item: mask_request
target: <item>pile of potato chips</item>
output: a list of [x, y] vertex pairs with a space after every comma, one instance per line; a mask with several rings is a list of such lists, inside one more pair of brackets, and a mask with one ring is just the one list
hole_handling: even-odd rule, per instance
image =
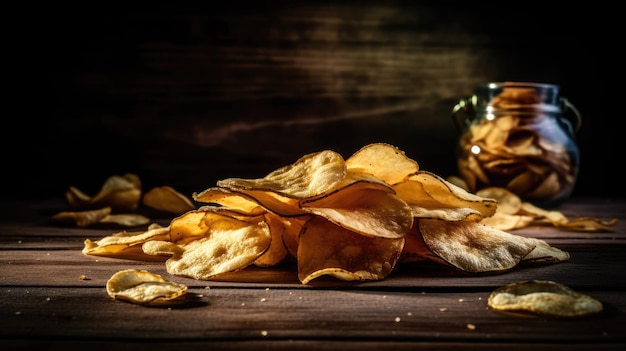
[[90, 255], [149, 260], [162, 256], [169, 274], [204, 280], [219, 280], [221, 275], [251, 266], [272, 267], [291, 257], [296, 260], [299, 280], [305, 285], [322, 276], [331, 276], [341, 280], [381, 280], [388, 276], [402, 263], [429, 260], [471, 273], [508, 271], [523, 262], [553, 263], [567, 261], [569, 254], [538, 239], [514, 235], [481, 222], [497, 213], [498, 201], [494, 199], [473, 194], [431, 172], [420, 170], [417, 162], [407, 157], [404, 152], [389, 144], [375, 143], [363, 147], [347, 159], [330, 150], [307, 154], [293, 163], [257, 179], [230, 178], [218, 181], [215, 186], [193, 194], [193, 200], [206, 205], [190, 210], [171, 220], [168, 227], [152, 223], [146, 230], [134, 232], [120, 231], [95, 242], [86, 238], [83, 253]]

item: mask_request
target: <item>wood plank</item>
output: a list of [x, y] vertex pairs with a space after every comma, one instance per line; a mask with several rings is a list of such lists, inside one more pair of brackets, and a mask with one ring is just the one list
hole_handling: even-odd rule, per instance
[[[242, 271], [227, 274], [214, 281], [207, 282], [181, 277], [172, 277], [168, 274], [162, 261], [154, 262], [146, 262], [104, 257], [86, 256], [79, 250], [4, 250], [0, 262], [2, 272], [2, 284], [14, 286], [60, 286], [87, 287], [104, 286], [107, 280], [117, 271], [130, 268], [145, 269], [190, 286], [288, 287], [292, 288], [328, 287], [375, 289], [440, 288], [478, 287], [483, 288], [493, 288], [515, 281], [533, 279], [554, 280], [570, 286], [588, 288], [592, 286], [598, 289], [626, 289], [626, 271], [617, 268], [626, 266], [626, 258], [623, 254], [623, 246], [603, 245], [590, 247], [586, 245], [565, 245], [561, 248], [571, 253], [571, 261], [555, 264], [536, 266], [521, 265], [510, 272], [499, 274], [465, 274], [434, 263], [398, 264], [398, 271], [382, 281], [366, 282], [343, 282], [333, 278], [321, 279], [305, 287], [297, 280], [297, 268], [295, 263], [287, 262], [276, 267], [262, 268], [250, 267]], [[78, 279], [83, 275], [89, 280]]]
[[[566, 343], [570, 344], [600, 341], [604, 343], [626, 342], [622, 327], [626, 321], [626, 302], [621, 291], [584, 291], [602, 301], [606, 308], [604, 313], [594, 317], [576, 320], [556, 320], [534, 317], [521, 317], [494, 311], [486, 306], [489, 291], [449, 293], [409, 291], [391, 292], [343, 290], [324, 290], [264, 289], [191, 289], [187, 300], [180, 304], [150, 308], [111, 299], [98, 288], [67, 288], [7, 287], [0, 289], [0, 338], [27, 338], [35, 335], [42, 338], [77, 339], [122, 339], [172, 341], [199, 340], [277, 340], [296, 339], [381, 341], [442, 340], [449, 342], [517, 342]], [[477, 328], [469, 328], [468, 323]]]

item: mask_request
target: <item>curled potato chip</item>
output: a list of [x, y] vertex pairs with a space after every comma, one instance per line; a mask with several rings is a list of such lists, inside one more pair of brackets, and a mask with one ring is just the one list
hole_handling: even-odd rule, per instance
[[158, 224], [151, 224], [146, 231], [139, 231], [133, 232], [123, 231], [115, 233], [96, 241], [85, 239], [82, 251], [83, 254], [89, 255], [122, 258], [138, 260], [163, 261], [163, 258], [144, 253], [140, 245], [146, 242], [154, 240], [170, 240], [170, 227], [164, 227]]
[[533, 241], [521, 236], [514, 235], [476, 222], [468, 221], [462, 221], [452, 222], [434, 219], [419, 219], [418, 224], [419, 233], [430, 250], [447, 263], [461, 270], [474, 273], [483, 272], [494, 272], [510, 270], [517, 265], [537, 246]]
[[346, 160], [346, 165], [349, 170], [360, 170], [370, 173], [390, 185], [394, 185], [404, 180], [407, 176], [416, 172], [420, 169], [417, 162], [407, 157], [403, 151], [392, 145], [383, 143], [375, 143], [364, 146]]
[[[204, 233], [202, 237], [182, 238], [177, 242], [159, 241], [148, 241], [142, 245], [143, 251], [148, 254], [164, 256], [168, 257], [166, 264], [167, 271], [171, 274], [185, 276], [200, 280], [210, 279], [220, 274], [242, 269], [251, 264], [269, 249], [272, 239], [269, 226], [262, 218], [253, 217], [245, 221], [220, 213], [207, 212], [207, 218], [201, 219]], [[187, 231], [195, 232], [194, 225], [180, 226], [183, 233]]]
[[98, 193], [92, 197], [90, 197], [74, 186], [70, 186], [66, 192], [66, 199], [71, 207], [81, 209], [89, 209], [105, 207], [111, 207], [112, 211], [124, 211], [135, 210], [138, 206], [141, 195], [141, 182], [138, 176], [132, 173], [128, 173], [121, 176], [117, 175], [110, 176], [105, 182]]
[[481, 219], [480, 223], [502, 230], [510, 230], [522, 228], [534, 225], [551, 225], [556, 228], [564, 230], [577, 231], [611, 231], [619, 220], [615, 219], [604, 221], [597, 218], [587, 217], [581, 217], [570, 220], [561, 212], [554, 210], [547, 210], [522, 200], [519, 196], [507, 189], [499, 187], [486, 187], [476, 192], [476, 195], [490, 197], [496, 199], [498, 203], [496, 212], [493, 216]]
[[523, 312], [542, 316], [570, 318], [584, 317], [602, 312], [603, 306], [601, 302], [587, 295], [579, 293], [564, 285], [553, 281], [530, 280], [513, 283], [499, 288], [493, 291], [488, 300], [488, 306], [498, 311]]
[[402, 251], [404, 243], [404, 237], [397, 238], [367, 237], [338, 226], [320, 217], [312, 217], [304, 226], [300, 236], [297, 255], [299, 279], [303, 284], [307, 284], [314, 279], [324, 275], [332, 276], [342, 280], [377, 280], [384, 279], [393, 271]]
[[138, 304], [144, 304], [161, 303], [175, 299], [186, 294], [188, 289], [186, 285], [166, 280], [162, 276], [144, 270], [126, 269], [115, 273], [106, 283], [106, 288], [108, 295], [117, 300], [123, 300]]
[[144, 205], [157, 210], [177, 214], [181, 214], [194, 209], [195, 207], [191, 200], [184, 195], [180, 193], [170, 186], [160, 186], [153, 188], [144, 194], [142, 200]]
[[55, 214], [50, 218], [57, 222], [61, 223], [74, 225], [78, 227], [87, 227], [98, 223], [106, 217], [111, 213], [111, 207], [103, 207], [103, 208], [91, 210], [79, 211], [63, 211]]
[[283, 261], [288, 256], [288, 251], [283, 240], [283, 237], [286, 230], [286, 223], [280, 219], [280, 217], [271, 213], [266, 213], [264, 216], [265, 222], [268, 224], [271, 236], [271, 242], [269, 248], [259, 257], [253, 262], [256, 266], [263, 267], [268, 267], [273, 266]]
[[227, 188], [233, 190], [248, 190], [269, 191], [290, 198], [298, 199], [305, 198], [322, 194], [332, 189], [343, 180], [346, 174], [346, 166], [343, 157], [334, 151], [326, 150], [320, 152], [309, 154], [302, 157], [293, 164], [279, 168], [262, 178], [256, 179], [230, 178], [221, 180], [217, 182], [218, 186]]
[[265, 208], [261, 206], [259, 202], [250, 196], [242, 193], [219, 187], [211, 187], [201, 192], [192, 194], [192, 197], [197, 201], [207, 203], [214, 203], [240, 213], [251, 215], [260, 215], [268, 211]]
[[[399, 197], [412, 207], [415, 217], [434, 218], [441, 216], [446, 219], [458, 218], [464, 218], [471, 215], [465, 212], [461, 212], [461, 217], [457, 214], [452, 213], [448, 214], [442, 213], [446, 211], [454, 212], [461, 208], [465, 208], [472, 209], [480, 215], [476, 219], [478, 220], [483, 217], [489, 217], [495, 213], [497, 204], [496, 200], [475, 195], [463, 189], [428, 171], [419, 171], [393, 187]], [[439, 214], [433, 211], [438, 210]], [[463, 217], [463, 213], [467, 214]]]
[[410, 207], [402, 200], [393, 193], [392, 189], [385, 185], [382, 189], [378, 183], [362, 182], [356, 182], [338, 191], [331, 193], [324, 197], [308, 200], [300, 202], [303, 211], [323, 217], [338, 225], [362, 235], [391, 238], [403, 237], [413, 224], [413, 215]]

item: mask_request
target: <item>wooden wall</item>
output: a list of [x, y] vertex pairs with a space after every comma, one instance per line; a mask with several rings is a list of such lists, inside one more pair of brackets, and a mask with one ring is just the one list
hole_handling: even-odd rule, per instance
[[347, 156], [370, 142], [388, 142], [401, 148], [423, 168], [444, 176], [456, 173], [454, 147], [458, 135], [449, 113], [458, 99], [471, 94], [474, 86], [491, 81], [517, 80], [560, 84], [562, 91], [583, 113], [583, 126], [578, 136], [582, 157], [581, 171], [575, 195], [624, 197], [622, 176], [616, 171], [623, 158], [622, 131], [613, 124], [623, 116], [617, 91], [609, 87], [621, 70], [615, 48], [604, 44], [617, 36], [617, 11], [587, 4], [579, 9], [573, 5], [551, 11], [539, 2], [504, 8], [470, 2], [452, 5], [434, 1], [300, 1], [246, 2], [228, 1], [215, 6], [214, 2], [195, 6], [172, 5], [138, 10], [108, 3], [95, 6], [44, 5], [36, 11], [15, 11], [10, 22], [12, 26], [5, 53], [12, 63], [4, 67], [10, 85], [4, 119], [4, 178], [8, 184], [8, 197], [61, 196], [69, 184], [94, 194], [108, 175], [135, 172], [142, 178], [145, 187], [169, 184], [188, 194], [213, 186], [218, 179], [229, 177], [259, 177], [308, 153], [330, 148]]

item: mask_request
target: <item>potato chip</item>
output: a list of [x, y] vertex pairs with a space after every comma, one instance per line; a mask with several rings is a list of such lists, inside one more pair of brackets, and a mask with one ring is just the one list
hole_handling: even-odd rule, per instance
[[354, 176], [354, 181], [350, 181], [347, 186], [343, 186], [325, 196], [302, 200], [300, 206], [304, 212], [321, 216], [340, 226], [363, 235], [380, 237], [395, 238], [402, 237], [411, 228], [413, 221], [413, 215], [408, 204], [396, 196], [390, 186], [384, 183], [369, 180], [369, 176], [359, 177], [348, 171], [350, 180]]
[[313, 216], [309, 215], [308, 216], [294, 217], [277, 217], [283, 222], [284, 228], [282, 239], [283, 243], [291, 256], [297, 257], [297, 253], [299, 241], [299, 236], [301, 231], [305, 223]]
[[137, 304], [146, 305], [160, 303], [169, 302], [186, 294], [188, 290], [186, 285], [166, 280], [160, 275], [143, 270], [127, 269], [115, 273], [106, 283], [106, 288], [108, 295], [117, 300], [122, 300]]
[[332, 189], [342, 181], [346, 174], [346, 166], [343, 157], [334, 151], [327, 150], [310, 154], [301, 157], [293, 164], [279, 168], [262, 178], [256, 179], [230, 178], [217, 181], [217, 186], [232, 190], [245, 192], [249, 190], [266, 191], [275, 193], [288, 198], [299, 199], [320, 195]]
[[546, 242], [542, 240], [533, 238], [527, 238], [528, 240], [533, 242], [535, 245], [534, 249], [521, 260], [525, 263], [539, 264], [554, 263], [569, 261], [571, 255], [567, 252], [551, 246]]
[[111, 214], [101, 219], [99, 223], [106, 224], [114, 224], [120, 226], [132, 227], [144, 225], [148, 224], [150, 221], [150, 219], [140, 214], [136, 214], [132, 213], [128, 214], [123, 214], [117, 213], [119, 214]]
[[217, 204], [243, 214], [254, 215], [261, 215], [268, 211], [257, 202], [257, 200], [245, 194], [220, 187], [211, 187], [201, 192], [192, 194], [193, 200], [200, 202]]
[[158, 224], [151, 224], [146, 231], [137, 231], [133, 232], [123, 231], [115, 233], [96, 241], [85, 239], [82, 251], [83, 254], [89, 255], [151, 261], [163, 261], [164, 258], [144, 253], [140, 244], [153, 240], [170, 240], [170, 227], [164, 227]]
[[404, 181], [394, 186], [394, 189], [399, 197], [412, 207], [416, 217], [421, 213], [429, 213], [423, 209], [450, 209], [454, 212], [457, 208], [469, 208], [475, 210], [483, 217], [488, 217], [495, 213], [497, 204], [496, 200], [482, 197], [471, 193], [428, 171], [420, 171], [410, 176]]
[[404, 152], [394, 146], [383, 143], [374, 143], [366, 146], [360, 149], [346, 160], [346, 165], [349, 170], [360, 170], [370, 173], [379, 179], [390, 185], [394, 185], [404, 180], [407, 176], [416, 172], [419, 170], [419, 165], [413, 160], [407, 157]]
[[157, 210], [177, 214], [182, 214], [188, 211], [195, 209], [195, 206], [189, 198], [175, 190], [175, 189], [169, 186], [159, 186], [153, 188], [144, 194], [142, 200], [144, 205]]
[[[168, 273], [203, 280], [211, 279], [220, 274], [242, 269], [250, 265], [269, 249], [272, 239], [269, 226], [261, 217], [254, 217], [246, 221], [218, 213], [207, 212], [207, 217], [201, 221], [203, 227], [199, 231], [206, 231], [202, 237], [195, 237], [191, 240], [183, 238], [177, 242], [161, 241], [149, 241], [143, 244], [142, 248], [145, 253], [167, 257], [166, 266]], [[180, 226], [182, 232], [190, 231], [196, 233], [193, 225]]]
[[71, 207], [81, 209], [89, 209], [105, 207], [111, 207], [112, 211], [128, 211], [137, 209], [141, 195], [141, 182], [138, 176], [132, 173], [128, 173], [121, 176], [117, 175], [110, 176], [105, 182], [99, 192], [91, 198], [74, 186], [70, 186], [66, 192], [66, 198]]
[[283, 261], [288, 256], [288, 251], [283, 239], [284, 234], [286, 230], [286, 224], [280, 218], [280, 217], [271, 213], [267, 213], [263, 216], [267, 224], [268, 224], [271, 236], [271, 242], [269, 248], [258, 258], [252, 263], [255, 265], [261, 267], [268, 267], [276, 265]]
[[87, 227], [98, 223], [106, 217], [111, 213], [111, 207], [103, 207], [103, 208], [91, 210], [79, 211], [63, 211], [55, 214], [50, 218], [53, 220], [60, 223], [73, 225], [79, 227]]
[[602, 303], [590, 296], [579, 293], [564, 285], [553, 281], [531, 280], [512, 283], [494, 290], [488, 298], [488, 306], [495, 310], [531, 314], [547, 317], [566, 318], [577, 318], [584, 317], [600, 313], [603, 309]]
[[496, 212], [500, 213], [513, 215], [519, 213], [522, 207], [522, 200], [516, 195], [510, 191], [505, 188], [499, 187], [487, 187], [477, 191], [475, 194], [482, 197], [495, 199], [497, 202], [497, 207]]
[[517, 236], [482, 224], [469, 221], [462, 221], [452, 222], [434, 219], [419, 219], [417, 224], [419, 233], [430, 250], [447, 263], [461, 270], [474, 273], [485, 272], [494, 272], [510, 270], [517, 265], [537, 246], [533, 241], [521, 236]]
[[307, 284], [320, 276], [327, 275], [343, 280], [351, 281], [356, 280], [381, 280], [388, 276], [394, 269], [399, 259], [404, 243], [404, 237], [397, 238], [367, 237], [338, 226], [320, 217], [313, 217], [305, 224], [300, 237], [297, 256], [298, 266], [298, 275], [301, 282]]

